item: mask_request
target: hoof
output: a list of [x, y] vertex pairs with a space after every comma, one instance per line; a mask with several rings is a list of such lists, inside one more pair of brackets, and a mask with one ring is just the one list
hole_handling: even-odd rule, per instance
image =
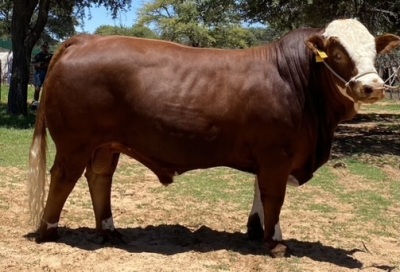
[[248, 222], [247, 225], [247, 234], [250, 240], [257, 241], [262, 241], [264, 237], [264, 231], [262, 225], [261, 227], [260, 219], [259, 215], [256, 213], [254, 214], [249, 216]]
[[58, 231], [58, 228], [53, 228], [42, 230], [42, 226], [37, 232], [38, 235], [37, 236], [35, 239], [35, 243], [53, 242], [59, 239]]
[[289, 257], [290, 255], [288, 246], [286, 245], [282, 242], [274, 242], [276, 241], [270, 243], [266, 243], [267, 251], [268, 249], [268, 254], [273, 258], [278, 258]]

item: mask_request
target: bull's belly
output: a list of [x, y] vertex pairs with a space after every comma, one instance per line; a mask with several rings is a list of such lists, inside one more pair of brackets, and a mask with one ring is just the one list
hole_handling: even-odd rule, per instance
[[252, 161], [244, 159], [248, 157], [245, 151], [238, 147], [230, 140], [217, 137], [213, 139], [201, 136], [195, 135], [188, 137], [180, 135], [165, 135], [154, 133], [149, 133], [141, 136], [136, 135], [118, 142], [114, 141], [101, 146], [109, 148], [114, 152], [116, 151], [127, 155], [137, 160], [154, 172], [163, 184], [172, 182], [172, 177], [194, 169], [201, 169], [222, 166], [226, 166], [246, 171], [253, 171]]
[[153, 142], [142, 141], [139, 139], [139, 144], [133, 143], [123, 151], [129, 151], [126, 153], [135, 153], [131, 156], [139, 160], [142, 159], [149, 162], [154, 165], [157, 165], [163, 168], [170, 168], [179, 173], [189, 170], [200, 168], [206, 168], [231, 164], [235, 159], [233, 149], [229, 145], [215, 142], [209, 142], [197, 140], [172, 139], [164, 138], [161, 140]]

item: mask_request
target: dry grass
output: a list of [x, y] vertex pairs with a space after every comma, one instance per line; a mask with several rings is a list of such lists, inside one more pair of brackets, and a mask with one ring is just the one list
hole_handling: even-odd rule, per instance
[[[298, 189], [290, 188], [282, 214], [282, 226], [285, 237], [294, 254], [288, 259], [275, 260], [264, 256], [259, 244], [247, 240], [245, 234], [245, 224], [249, 208], [237, 204], [236, 198], [240, 196], [239, 192], [233, 193], [233, 199], [215, 202], [193, 196], [174, 193], [182, 184], [174, 184], [169, 188], [163, 188], [152, 174], [141, 168], [141, 174], [131, 178], [122, 173], [116, 175], [112, 196], [115, 221], [128, 244], [98, 244], [94, 238], [94, 221], [87, 186], [84, 180], [80, 181], [67, 202], [62, 217], [61, 239], [57, 243], [37, 244], [26, 238], [31, 230], [27, 224], [24, 181], [26, 171], [9, 168], [1, 168], [2, 184], [0, 188], [0, 207], [2, 215], [0, 222], [0, 267], [9, 271], [65, 271], [69, 270], [92, 271], [104, 270], [117, 271], [179, 271], [183, 268], [187, 271], [346, 271], [352, 269], [365, 269], [369, 271], [383, 271], [398, 268], [400, 257], [399, 224], [399, 208], [398, 203], [380, 212], [385, 220], [393, 222], [387, 224], [364, 217], [357, 212], [359, 201], [342, 200], [346, 194], [352, 195], [357, 189], [366, 190], [366, 185], [350, 173], [334, 173], [339, 187], [349, 183], [353, 184], [340, 194], [324, 190], [321, 184], [308, 184]], [[124, 158], [121, 166], [139, 168], [136, 163]], [[242, 196], [250, 203], [251, 181], [250, 177], [247, 183], [249, 190]], [[386, 167], [387, 175], [398, 175], [394, 168]], [[371, 183], [369, 189], [381, 189]], [[327, 165], [327, 171], [336, 171]]]

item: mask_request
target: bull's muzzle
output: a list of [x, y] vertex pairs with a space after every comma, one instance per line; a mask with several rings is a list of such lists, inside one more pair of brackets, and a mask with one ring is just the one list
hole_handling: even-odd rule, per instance
[[352, 89], [353, 91], [351, 95], [357, 101], [365, 103], [373, 103], [378, 101], [384, 98], [385, 96], [385, 92], [386, 88], [383, 83], [378, 81], [367, 84], [363, 84], [362, 82], [355, 82], [354, 87], [349, 89]]

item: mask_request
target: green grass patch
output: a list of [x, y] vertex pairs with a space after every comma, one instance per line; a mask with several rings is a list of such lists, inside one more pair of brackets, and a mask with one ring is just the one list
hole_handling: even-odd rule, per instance
[[136, 163], [132, 158], [132, 163], [121, 163], [121, 160], [119, 163], [116, 170], [118, 174], [122, 176], [129, 177], [129, 179], [125, 179], [121, 180], [121, 182], [128, 183], [132, 183], [132, 180], [143, 180], [144, 176], [147, 171], [149, 171], [146, 167], [139, 163]]
[[399, 100], [393, 99], [384, 99], [382, 102], [374, 104], [366, 104], [362, 107], [369, 111], [385, 111], [389, 112], [398, 113], [400, 112], [400, 105]]
[[16, 129], [32, 129], [34, 126], [36, 116], [31, 112], [28, 113], [28, 116], [16, 116], [7, 114], [7, 105], [4, 103], [0, 103], [0, 128], [2, 128], [9, 129], [7, 128]]
[[357, 212], [362, 218], [369, 220], [377, 220], [381, 221], [385, 218], [384, 211], [390, 206], [395, 204], [386, 197], [379, 194], [374, 191], [368, 190], [362, 190], [349, 194], [347, 194]]
[[[336, 185], [335, 194], [343, 203], [351, 204], [355, 211], [357, 217], [357, 221], [364, 222], [369, 221], [379, 225], [389, 225], [393, 224], [384, 213], [390, 207], [396, 204], [400, 195], [399, 182], [390, 179], [383, 169], [369, 163], [362, 162], [362, 161], [354, 157], [343, 160], [347, 167], [348, 173], [343, 179], [349, 179], [350, 184], [353, 177], [362, 177], [361, 183], [365, 185], [365, 188], [361, 188], [358, 190], [350, 189], [345, 186]], [[329, 186], [325, 189], [329, 191]], [[326, 212], [334, 212], [334, 210], [328, 211]], [[325, 185], [330, 183], [324, 183]]]
[[0, 166], [10, 166], [16, 167], [27, 166], [29, 150], [31, 142], [33, 130], [29, 129], [14, 129], [0, 128], [1, 141], [0, 142]]
[[[8, 85], [1, 87], [0, 116], [0, 166], [9, 167], [27, 167], [28, 163], [29, 151], [32, 139], [34, 125], [36, 117], [34, 111], [28, 111], [28, 116], [15, 116], [7, 114]], [[48, 138], [48, 144], [49, 152], [48, 161], [50, 165], [54, 154], [54, 145], [49, 136]], [[28, 102], [33, 99], [34, 88], [31, 86], [28, 87]]]
[[[191, 196], [199, 200], [207, 199], [207, 202], [211, 203], [222, 202], [229, 202], [241, 205], [248, 206], [253, 196], [253, 189], [254, 175], [247, 174], [236, 170], [224, 167], [212, 168], [213, 169], [191, 171], [175, 178], [174, 183], [168, 190], [170, 194], [175, 195]], [[158, 191], [162, 189], [154, 189]]]
[[387, 175], [383, 170], [376, 166], [368, 163], [364, 163], [360, 161], [353, 158], [348, 158], [350, 159], [345, 160], [345, 162], [351, 174], [363, 177], [365, 180], [378, 181], [384, 181], [388, 179]]
[[[9, 85], [1, 85], [0, 83], [1, 92], [0, 90], [1, 97], [0, 102], [5, 102], [5, 104], [8, 100], [9, 89]], [[32, 101], [33, 99], [34, 91], [34, 87], [31, 85], [29, 85], [28, 88], [28, 101]]]
[[396, 201], [398, 207], [400, 208], [400, 180], [392, 180], [389, 185], [390, 191], [392, 194], [392, 198], [395, 202]]
[[311, 211], [315, 211], [321, 213], [330, 213], [337, 212], [337, 209], [329, 205], [325, 204], [311, 204], [309, 207], [309, 208]]
[[314, 175], [313, 179], [308, 183], [312, 186], [314, 186], [322, 189], [325, 191], [333, 193], [342, 191], [344, 189], [343, 186], [338, 183], [339, 177], [335, 175], [329, 165], [324, 165], [315, 172]]
[[[28, 116], [15, 116], [7, 114], [8, 89], [8, 85], [4, 86], [0, 85], [1, 89], [0, 112], [0, 128], [30, 129], [33, 128], [35, 121], [35, 115], [33, 111], [28, 111]], [[28, 101], [31, 101], [33, 98], [34, 88], [29, 86], [28, 91]]]
[[[345, 207], [349, 206], [353, 212], [354, 216], [354, 220], [340, 223], [343, 230], [349, 229], [354, 225], [365, 224], [370, 221], [378, 232], [385, 233], [389, 236], [392, 234], [385, 228], [392, 229], [396, 228], [396, 223], [392, 219], [393, 214], [388, 214], [388, 210], [397, 204], [400, 198], [400, 181], [392, 180], [383, 169], [370, 163], [365, 163], [357, 157], [353, 157], [342, 160], [346, 166], [342, 171], [334, 171], [330, 163], [323, 166], [315, 173], [314, 178], [305, 186], [309, 186], [305, 190], [289, 189], [290, 204], [289, 209], [296, 209], [300, 204], [303, 209], [320, 213], [326, 218], [335, 218], [346, 210], [341, 210], [341, 206]], [[328, 228], [327, 235], [332, 231]]]

